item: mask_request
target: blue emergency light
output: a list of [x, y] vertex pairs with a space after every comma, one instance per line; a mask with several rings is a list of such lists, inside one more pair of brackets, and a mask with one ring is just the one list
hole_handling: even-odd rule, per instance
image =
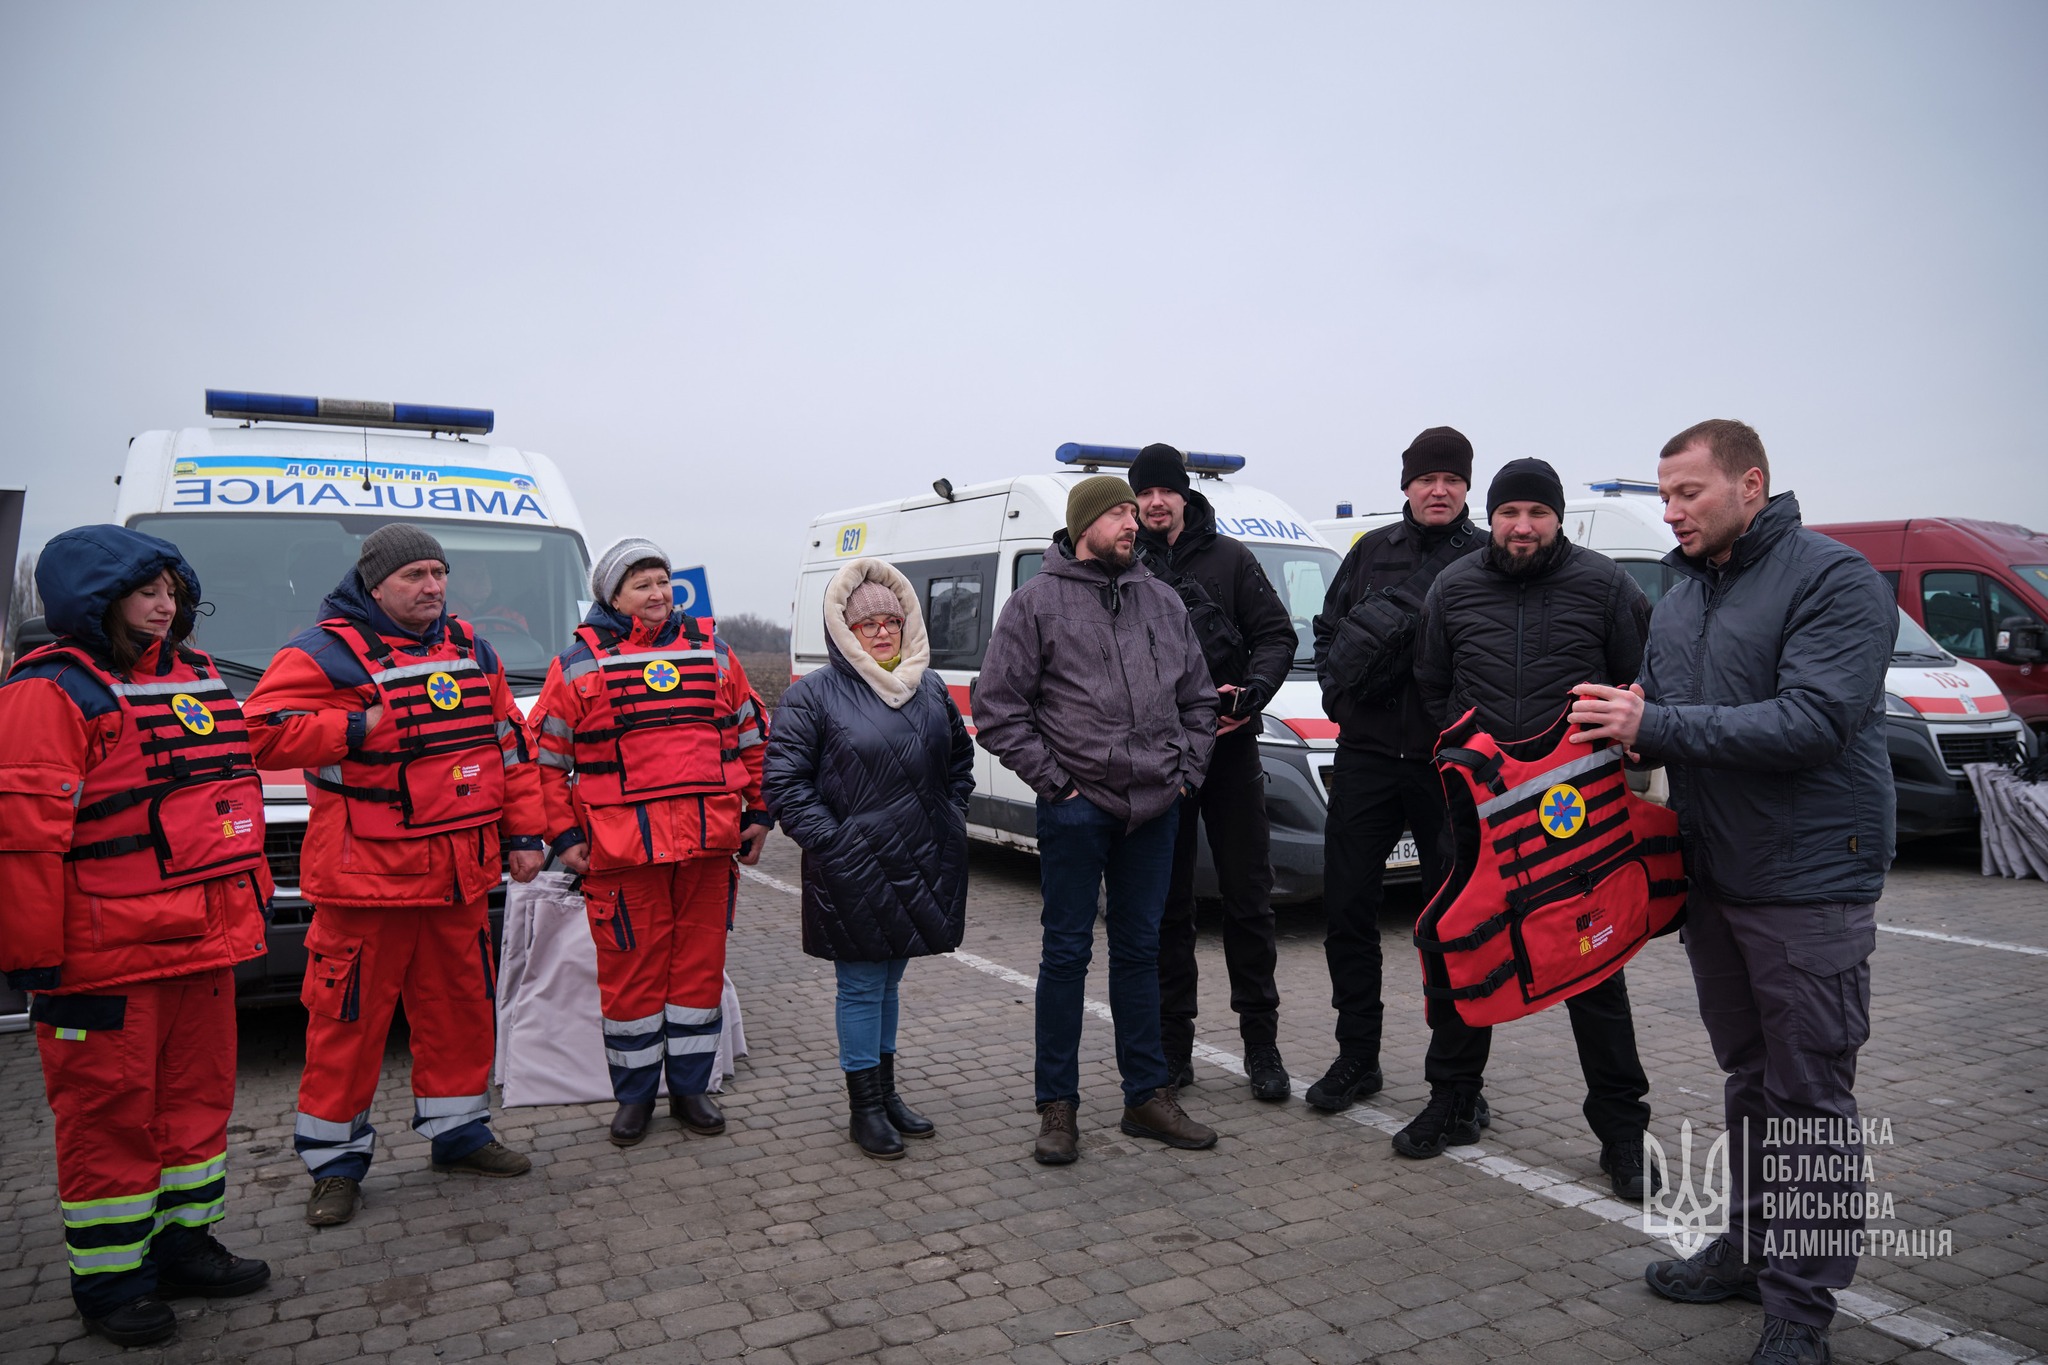
[[[1064, 464], [1093, 468], [1130, 466], [1140, 454], [1140, 449], [1068, 442], [1056, 448], [1056, 459]], [[1186, 456], [1186, 467], [1189, 472], [1213, 476], [1238, 472], [1244, 468], [1246, 461], [1242, 456], [1188, 452]]]
[[494, 410], [406, 403], [335, 399], [208, 389], [205, 393], [205, 410], [208, 417], [353, 426], [464, 434], [489, 434], [494, 428]]
[[1624, 494], [1642, 494], [1655, 495], [1660, 492], [1657, 483], [1621, 478], [1614, 478], [1587, 484], [1588, 488], [1605, 496], [1620, 496]]

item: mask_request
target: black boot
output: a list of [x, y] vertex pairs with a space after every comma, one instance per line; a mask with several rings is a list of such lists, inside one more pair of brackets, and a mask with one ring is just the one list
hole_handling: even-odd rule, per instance
[[850, 1113], [849, 1137], [869, 1156], [884, 1160], [901, 1159], [905, 1150], [896, 1130], [891, 1124], [886, 1112], [882, 1080], [883, 1068], [879, 1066], [845, 1073]]
[[153, 1253], [158, 1263], [157, 1298], [203, 1297], [216, 1298], [234, 1297], [253, 1293], [263, 1288], [270, 1279], [270, 1267], [262, 1260], [240, 1257], [224, 1248], [207, 1230], [172, 1226], [157, 1235]]
[[653, 1110], [653, 1103], [620, 1103], [609, 1127], [608, 1138], [613, 1144], [624, 1147], [638, 1144], [645, 1138]]
[[915, 1138], [932, 1137], [935, 1132], [935, 1125], [922, 1115], [909, 1108], [897, 1092], [894, 1073], [895, 1053], [881, 1053], [879, 1065], [885, 1112], [889, 1122], [901, 1136]]
[[125, 1347], [146, 1346], [168, 1339], [176, 1333], [177, 1320], [174, 1310], [155, 1297], [145, 1295], [115, 1307], [101, 1316], [83, 1318], [88, 1332], [98, 1334], [114, 1344]]
[[1168, 1084], [1177, 1091], [1192, 1086], [1195, 1079], [1192, 1067], [1192, 1054], [1195, 1022], [1192, 1018], [1180, 1016], [1166, 1016], [1162, 1018], [1161, 1042], [1168, 1069]]

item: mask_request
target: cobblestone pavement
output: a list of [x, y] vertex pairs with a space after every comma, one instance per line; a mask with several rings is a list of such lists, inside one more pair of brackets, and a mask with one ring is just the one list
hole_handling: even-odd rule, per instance
[[[503, 1111], [500, 1135], [536, 1158], [532, 1176], [503, 1183], [432, 1175], [408, 1120], [402, 1044], [395, 1044], [374, 1114], [383, 1138], [358, 1219], [342, 1229], [309, 1230], [300, 1217], [308, 1181], [289, 1147], [303, 1017], [288, 1009], [245, 1013], [224, 1241], [272, 1262], [273, 1284], [249, 1300], [180, 1303], [180, 1339], [146, 1360], [344, 1361], [886, 1361], [1746, 1361], [1762, 1321], [1753, 1305], [1670, 1305], [1642, 1287], [1642, 1266], [1665, 1254], [1607, 1194], [1579, 1108], [1582, 1082], [1561, 1010], [1500, 1029], [1487, 1081], [1495, 1121], [1482, 1146], [1421, 1163], [1395, 1157], [1385, 1137], [1423, 1103], [1421, 1004], [1405, 930], [1413, 899], [1388, 907], [1389, 1087], [1367, 1107], [1333, 1119], [1298, 1098], [1333, 1054], [1317, 909], [1282, 911], [1282, 1044], [1297, 1081], [1293, 1101], [1262, 1106], [1243, 1087], [1214, 924], [1203, 934], [1203, 1055], [1187, 1106], [1223, 1133], [1211, 1152], [1174, 1152], [1120, 1137], [1108, 1025], [1091, 1018], [1083, 1041], [1083, 1160], [1060, 1170], [1031, 1163], [1031, 980], [1037, 958], [1035, 862], [1019, 854], [978, 854], [966, 952], [913, 964], [905, 980], [900, 1084], [941, 1130], [895, 1164], [866, 1160], [847, 1140], [833, 1041], [830, 968], [797, 950], [794, 848], [778, 836], [743, 892], [730, 957], [753, 1051], [727, 1089], [728, 1134], [701, 1139], [663, 1120], [644, 1145], [622, 1152], [604, 1141], [609, 1104]], [[1875, 1149], [1876, 1187], [1894, 1196], [1897, 1226], [1951, 1232], [1951, 1256], [1866, 1260], [1834, 1339], [1840, 1361], [2017, 1360], [2048, 1349], [2048, 1068], [2043, 1006], [2048, 957], [1953, 939], [2048, 949], [2048, 890], [1978, 877], [1973, 864], [1915, 854], [1893, 876], [1874, 973], [1874, 1028], [1858, 1087], [1865, 1115], [1892, 1122], [1894, 1145]], [[0, 1361], [39, 1362], [120, 1354], [82, 1333], [66, 1293], [49, 1127], [31, 1038], [1, 1036]], [[1719, 1131], [1719, 1088], [1680, 947], [1656, 942], [1628, 971], [1659, 1135], [1674, 1152], [1679, 1120]]]

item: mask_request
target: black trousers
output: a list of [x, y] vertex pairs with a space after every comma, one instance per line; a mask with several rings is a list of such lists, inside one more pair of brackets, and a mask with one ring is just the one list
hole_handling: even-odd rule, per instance
[[1439, 778], [1429, 762], [1379, 758], [1339, 749], [1331, 772], [1325, 841], [1325, 946], [1340, 1053], [1378, 1063], [1384, 1015], [1382, 946], [1377, 918], [1382, 900], [1385, 863], [1405, 829], [1414, 832], [1424, 886], [1434, 888], [1444, 875], [1445, 810]]
[[1277, 1036], [1277, 942], [1271, 901], [1270, 828], [1266, 807], [1263, 764], [1257, 748], [1257, 725], [1248, 725], [1216, 742], [1206, 778], [1195, 800], [1182, 801], [1171, 881], [1160, 927], [1159, 974], [1163, 1044], [1170, 1064], [1176, 1067], [1190, 1055], [1197, 1012], [1197, 973], [1194, 881], [1197, 817], [1205, 824], [1224, 909], [1222, 936], [1233, 1010], [1238, 1014], [1241, 1036], [1248, 1046], [1275, 1042]]
[[[1565, 1001], [1588, 1093], [1581, 1109], [1595, 1135], [1604, 1143], [1625, 1143], [1638, 1148], [1652, 1113], [1644, 1100], [1649, 1085], [1637, 1049], [1624, 972], [1617, 972], [1602, 983]], [[1493, 1029], [1467, 1025], [1448, 1002], [1432, 1001], [1428, 1014], [1432, 1032], [1423, 1067], [1432, 1092], [1463, 1086], [1476, 1092], [1482, 1085]]]

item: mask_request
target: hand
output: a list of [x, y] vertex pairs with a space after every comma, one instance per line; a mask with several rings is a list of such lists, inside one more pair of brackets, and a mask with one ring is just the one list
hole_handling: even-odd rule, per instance
[[741, 849], [735, 856], [738, 863], [744, 866], [752, 866], [758, 863], [764, 843], [770, 832], [770, 827], [756, 824], [748, 827], [741, 835]]
[[589, 847], [587, 843], [581, 843], [555, 854], [556, 861], [572, 873], [579, 876], [588, 874], [590, 866], [589, 857]]
[[1644, 706], [1644, 693], [1639, 685], [1632, 684], [1625, 689], [1587, 683], [1574, 688], [1575, 699], [1569, 711], [1569, 719], [1574, 727], [1568, 738], [1575, 744], [1590, 744], [1603, 739], [1616, 741], [1629, 751], [1632, 759]]
[[544, 859], [544, 853], [536, 850], [515, 850], [508, 853], [508, 869], [513, 882], [525, 884], [532, 882], [541, 869]]
[[366, 735], [376, 729], [385, 714], [385, 707], [381, 703], [371, 706], [365, 713], [365, 724], [364, 729]]

